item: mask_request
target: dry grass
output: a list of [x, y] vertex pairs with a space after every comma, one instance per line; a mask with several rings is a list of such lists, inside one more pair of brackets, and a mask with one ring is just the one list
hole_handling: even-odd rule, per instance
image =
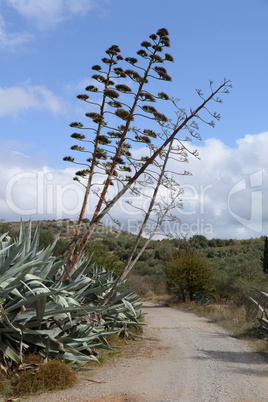
[[10, 397], [15, 398], [31, 394], [36, 394], [42, 392], [63, 389], [71, 387], [76, 383], [77, 377], [76, 373], [71, 368], [69, 365], [58, 360], [51, 360], [47, 363], [42, 362], [42, 359], [37, 355], [32, 355], [25, 357], [24, 362], [29, 365], [29, 368], [23, 370], [19, 370], [12, 375], [6, 376], [2, 375], [0, 382], [0, 394], [4, 397]]
[[135, 285], [135, 292], [142, 300], [146, 300], [157, 301], [158, 298], [165, 297], [167, 296], [166, 286], [164, 281], [156, 275], [146, 275], [142, 276], [134, 274], [131, 274], [128, 280], [128, 286], [131, 287]]

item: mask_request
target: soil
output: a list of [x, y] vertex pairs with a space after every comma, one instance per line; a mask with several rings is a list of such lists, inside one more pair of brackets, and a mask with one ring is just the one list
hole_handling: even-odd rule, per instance
[[130, 346], [122, 356], [111, 361], [96, 369], [81, 375], [80, 381], [74, 388], [57, 392], [31, 397], [28, 401], [43, 402], [41, 401], [121, 402], [125, 401], [138, 402], [146, 401], [151, 402], [160, 401], [203, 402], [216, 401], [222, 402], [237, 401], [251, 402], [260, 401], [268, 401], [268, 363], [260, 355], [253, 353], [247, 344], [230, 336], [222, 329], [210, 323], [207, 319], [194, 314], [145, 302], [143, 307], [146, 317], [147, 325], [144, 330], [145, 339]]

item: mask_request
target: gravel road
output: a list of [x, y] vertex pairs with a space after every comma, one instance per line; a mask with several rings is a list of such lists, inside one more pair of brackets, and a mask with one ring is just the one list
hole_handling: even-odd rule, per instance
[[134, 347], [130, 348], [130, 352], [110, 363], [88, 373], [80, 383], [70, 390], [66, 390], [51, 394], [46, 394], [29, 399], [36, 402], [47, 401], [79, 401], [118, 402], [126, 401], [139, 402], [146, 401], [150, 402], [161, 401], [203, 402], [216, 401], [222, 402], [237, 401], [268, 401], [268, 364], [258, 355], [252, 352], [246, 344], [231, 337], [220, 328], [210, 323], [204, 318], [188, 313], [146, 302], [143, 307], [148, 325], [144, 331], [145, 339], [140, 348]]

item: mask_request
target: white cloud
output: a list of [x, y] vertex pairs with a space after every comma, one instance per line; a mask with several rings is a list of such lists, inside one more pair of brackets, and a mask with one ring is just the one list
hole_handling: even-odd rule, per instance
[[[201, 160], [190, 159], [189, 169], [194, 175], [187, 177], [182, 177], [180, 182], [185, 189], [184, 202], [184, 209], [178, 214], [183, 222], [190, 228], [192, 224], [196, 231], [209, 237], [224, 237], [229, 238], [250, 237], [257, 237], [268, 232], [268, 208], [266, 207], [268, 198], [268, 160], [266, 156], [266, 152], [268, 145], [268, 132], [255, 135], [247, 135], [237, 141], [237, 148], [228, 148], [221, 140], [210, 139], [205, 142], [204, 146], [198, 147]], [[205, 225], [213, 230], [213, 236], [205, 232]]]
[[34, 86], [27, 83], [7, 88], [0, 88], [0, 116], [9, 115], [17, 115], [18, 113], [32, 109], [43, 110], [47, 110], [51, 112], [56, 114], [63, 113], [65, 109], [64, 104], [65, 102], [56, 96], [52, 91], [47, 88], [43, 86]]
[[6, 0], [8, 4], [14, 8], [18, 13], [35, 23], [39, 28], [43, 29], [53, 27], [62, 21], [76, 15], [83, 16], [87, 14], [89, 10], [90, 10], [94, 7], [95, 3], [93, 0], [43, 0], [39, 1], [35, 0]]
[[[190, 159], [189, 166], [178, 164], [182, 169], [186, 168], [192, 172], [193, 176], [182, 176], [179, 181], [185, 189], [185, 193], [183, 197], [184, 209], [176, 211], [181, 220], [181, 224], [170, 226], [175, 234], [202, 234], [208, 237], [235, 238], [242, 238], [259, 237], [268, 233], [268, 160], [266, 156], [268, 145], [268, 132], [257, 135], [247, 135], [237, 141], [237, 146], [233, 148], [227, 148], [222, 141], [214, 139], [208, 140], [198, 149], [202, 160]], [[72, 180], [74, 170], [70, 168], [59, 170], [49, 168], [39, 159], [34, 159], [17, 152], [0, 151], [0, 167], [1, 171], [0, 186], [0, 193], [1, 217], [7, 220], [29, 219], [30, 215], [34, 219], [57, 219], [67, 217], [76, 219], [78, 215], [83, 193], [81, 186]], [[113, 216], [122, 221], [124, 230], [135, 229], [135, 223], [140, 218], [121, 202], [120, 202], [113, 212]], [[95, 197], [88, 209], [89, 217], [96, 202]], [[170, 166], [174, 171], [174, 161]]]
[[12, 52], [14, 51], [21, 50], [22, 46], [32, 40], [33, 40], [33, 36], [25, 32], [9, 33], [7, 31], [6, 25], [4, 20], [2, 16], [0, 14], [0, 50], [3, 51], [8, 51]]

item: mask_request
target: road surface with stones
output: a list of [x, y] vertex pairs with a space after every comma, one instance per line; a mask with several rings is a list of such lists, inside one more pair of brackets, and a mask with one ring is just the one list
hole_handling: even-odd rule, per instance
[[49, 394], [44, 394], [28, 399], [35, 402], [48, 401], [80, 401], [117, 402], [130, 401], [134, 402], [155, 401], [207, 402], [212, 401], [226, 402], [233, 401], [245, 401], [249, 402], [262, 401], [268, 401], [268, 363], [259, 355], [252, 352], [245, 342], [234, 339], [222, 329], [210, 323], [205, 318], [189, 313], [145, 302], [143, 308], [147, 325], [144, 330], [144, 340], [139, 348], [134, 346], [122, 356], [95, 370], [89, 372], [74, 388]]

